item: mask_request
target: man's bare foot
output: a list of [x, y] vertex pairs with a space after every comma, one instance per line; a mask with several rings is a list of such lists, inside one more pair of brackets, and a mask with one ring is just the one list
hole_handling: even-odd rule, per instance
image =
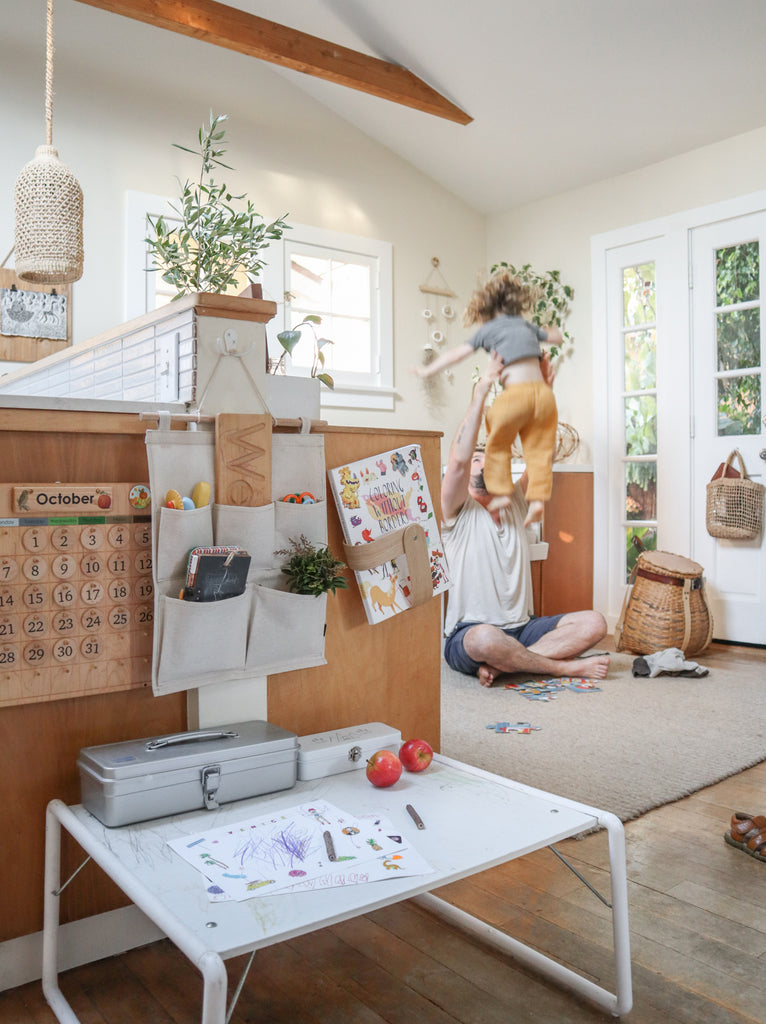
[[594, 679], [606, 679], [610, 661], [610, 656], [607, 654], [579, 659], [578, 669], [573, 675]]
[[534, 500], [529, 503], [527, 515], [524, 524], [525, 527], [533, 523], [541, 521], [544, 509], [544, 503], [538, 500]]
[[494, 682], [496, 670], [487, 665], [481, 665], [478, 671], [478, 679], [482, 686], [491, 687]]
[[506, 508], [511, 505], [511, 499], [510, 495], [498, 495], [493, 497], [488, 506], [488, 511], [494, 511]]

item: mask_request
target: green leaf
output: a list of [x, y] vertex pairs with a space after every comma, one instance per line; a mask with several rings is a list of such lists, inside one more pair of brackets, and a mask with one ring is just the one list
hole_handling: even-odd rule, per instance
[[301, 334], [299, 331], [291, 330], [287, 330], [277, 334], [277, 337], [281, 344], [288, 354], [291, 354], [295, 346], [301, 339]]
[[326, 345], [331, 345], [335, 343], [330, 339], [325, 338], [321, 338], [316, 341], [318, 351]]
[[309, 323], [317, 324], [317, 325], [321, 324], [321, 316], [314, 314], [307, 314], [304, 318], [304, 322]]
[[329, 389], [334, 389], [334, 380], [329, 374], [325, 373], [317, 373], [316, 378], [326, 385]]

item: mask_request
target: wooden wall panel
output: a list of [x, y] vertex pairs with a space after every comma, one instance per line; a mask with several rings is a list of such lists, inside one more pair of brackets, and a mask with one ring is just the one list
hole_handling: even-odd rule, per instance
[[[7, 788], [0, 804], [0, 836], [11, 883], [5, 886], [0, 924], [0, 941], [41, 930], [42, 916], [45, 807], [54, 796], [69, 802], [79, 802], [79, 778], [76, 767], [77, 752], [84, 746], [186, 729], [185, 693], [155, 698], [149, 686], [138, 690], [0, 709], [0, 772]], [[146, 427], [136, 416], [0, 409], [0, 483], [63, 481], [71, 482], [149, 480], [144, 439]], [[62, 922], [110, 909], [125, 902], [99, 869], [90, 863], [62, 897], [61, 916]], [[65, 844], [62, 859], [62, 877], [82, 860], [80, 849], [72, 842]]]
[[[85, 746], [186, 729], [186, 693], [154, 697], [150, 687], [137, 690], [0, 709], [0, 771], [7, 787], [0, 811], [0, 836], [11, 883], [5, 886], [0, 924], [0, 942], [42, 929], [45, 806], [54, 796], [70, 803], [79, 802], [78, 751]], [[373, 627], [367, 624], [356, 585], [328, 600], [327, 666], [269, 678], [269, 719], [300, 734], [374, 720], [391, 723], [406, 733], [423, 735], [438, 748], [440, 713], [440, 603], [437, 599]], [[149, 480], [144, 437], [147, 426], [137, 415], [0, 408], [0, 483], [63, 481], [71, 482]], [[440, 435], [328, 427], [326, 431], [326, 462], [329, 467], [406, 444], [421, 443], [431, 495], [438, 503], [440, 470]], [[65, 922], [125, 905], [124, 899], [96, 866], [89, 863], [62, 896], [61, 921]], [[79, 848], [65, 836], [61, 875], [64, 879], [83, 860]], [[331, 499], [328, 504], [330, 547], [342, 553], [340, 523]]]
[[[375, 625], [368, 624], [356, 582], [351, 572], [349, 589], [328, 597], [326, 648], [327, 666], [270, 676], [268, 683], [268, 714], [271, 721], [300, 735], [379, 720], [400, 730], [403, 735], [424, 737], [438, 750], [440, 739], [440, 713], [441, 611], [438, 597]], [[430, 492], [440, 519], [440, 434], [429, 432], [372, 430], [328, 427], [325, 431], [325, 459], [328, 469], [412, 443], [420, 444]], [[328, 543], [336, 557], [342, 558], [343, 535], [333, 498], [328, 493]]]
[[593, 472], [555, 472], [552, 497], [546, 504], [543, 521], [542, 539], [549, 544], [548, 558], [542, 564], [540, 580], [540, 615], [551, 615], [593, 608]]

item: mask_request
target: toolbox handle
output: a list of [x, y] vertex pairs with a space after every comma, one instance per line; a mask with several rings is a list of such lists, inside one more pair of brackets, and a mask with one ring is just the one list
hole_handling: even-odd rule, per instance
[[240, 734], [235, 731], [202, 731], [181, 733], [157, 738], [151, 740], [146, 743], [145, 750], [150, 751], [169, 746], [215, 739], [224, 739], [237, 738]]

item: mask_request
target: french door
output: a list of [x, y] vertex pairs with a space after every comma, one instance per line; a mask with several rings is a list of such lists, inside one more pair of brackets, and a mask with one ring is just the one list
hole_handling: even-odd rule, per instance
[[714, 539], [706, 533], [706, 483], [734, 448], [738, 448], [751, 479], [764, 483], [766, 446], [763, 383], [764, 350], [763, 299], [766, 292], [766, 210], [693, 228], [690, 233], [692, 378], [693, 406], [692, 477], [692, 529], [693, 557], [704, 566], [717, 638], [756, 644], [766, 644], [766, 557], [761, 536], [751, 541]]

